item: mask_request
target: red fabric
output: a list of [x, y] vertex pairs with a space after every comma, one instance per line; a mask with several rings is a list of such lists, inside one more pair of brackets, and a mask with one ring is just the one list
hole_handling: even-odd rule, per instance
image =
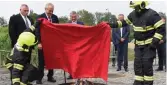
[[45, 64], [47, 69], [62, 69], [71, 74], [73, 78], [102, 78], [107, 81], [108, 73], [109, 51], [110, 53], [110, 32], [111, 28], [108, 24], [103, 22], [95, 26], [86, 26], [71, 24], [53, 24], [44, 19], [41, 24], [40, 26], [41, 36], [41, 41], [43, 48], [45, 59]]

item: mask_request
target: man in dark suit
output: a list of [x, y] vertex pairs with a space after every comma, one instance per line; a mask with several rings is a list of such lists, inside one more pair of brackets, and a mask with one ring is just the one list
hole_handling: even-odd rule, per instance
[[[84, 23], [78, 20], [78, 16], [76, 12], [77, 11], [72, 11], [70, 14], [70, 18], [71, 20], [67, 22], [70, 23], [75, 24], [84, 25]], [[71, 74], [68, 79], [72, 79], [72, 78]]]
[[74, 11], [73, 10], [70, 14], [70, 18], [71, 20], [67, 23], [77, 24], [84, 25], [84, 23], [78, 20], [78, 16], [76, 12]]
[[[40, 71], [39, 72], [40, 76], [39, 74], [39, 79], [35, 82], [38, 84], [42, 84], [42, 79], [44, 75], [44, 65], [45, 67], [44, 59], [43, 50], [41, 42], [40, 29], [39, 24], [37, 23], [39, 23], [37, 19], [36, 28], [36, 35], [39, 42], [38, 45], [38, 57], [39, 61], [38, 66], [40, 67], [38, 67]], [[48, 20], [52, 23], [59, 23], [58, 17], [57, 16], [53, 14], [54, 9], [54, 5], [51, 3], [47, 3], [45, 7], [45, 13], [42, 14], [38, 16], [38, 20], [40, 18], [44, 18]], [[53, 69], [49, 69], [48, 71], [48, 75], [47, 75], [49, 83], [50, 82], [56, 82], [56, 81], [53, 77], [54, 73]]]
[[[126, 27], [115, 29], [115, 31], [113, 32], [115, 36], [115, 41], [117, 48], [118, 52], [117, 63], [118, 61], [117, 66], [118, 66], [117, 71], [120, 71], [121, 69], [122, 64], [124, 61], [124, 68], [127, 73], [128, 69], [128, 55], [127, 57], [128, 49], [128, 38], [130, 31], [129, 26]], [[123, 14], [119, 14], [118, 18], [120, 21], [124, 20], [124, 15]]]
[[[165, 34], [162, 39], [163, 40], [160, 40], [159, 45], [157, 45], [156, 49], [157, 47], [158, 56], [159, 60], [158, 61], [159, 66], [158, 67], [156, 70], [157, 71], [163, 71], [163, 67], [165, 64], [165, 72], [166, 70], [166, 33], [163, 34]], [[160, 17], [161, 15], [162, 21], [166, 22], [166, 17], [163, 13], [159, 13]], [[165, 30], [165, 32], [166, 32], [166, 31]]]
[[29, 28], [30, 26], [34, 24], [33, 20], [28, 15], [29, 11], [29, 7], [25, 4], [22, 4], [20, 8], [20, 13], [16, 15], [11, 16], [9, 22], [9, 35], [11, 40], [11, 44], [12, 48], [13, 48], [17, 41], [18, 37], [24, 30]]
[[111, 48], [111, 52], [110, 53], [112, 57], [112, 66], [115, 67], [116, 60], [117, 52], [117, 44], [119, 44], [115, 41], [117, 41], [115, 33], [116, 31], [116, 29], [112, 29], [112, 36], [111, 34], [112, 40], [112, 46], [109, 48]]

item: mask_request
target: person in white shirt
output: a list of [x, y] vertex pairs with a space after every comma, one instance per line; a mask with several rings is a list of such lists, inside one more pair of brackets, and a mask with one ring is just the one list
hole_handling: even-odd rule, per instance
[[[39, 77], [37, 81], [36, 80], [36, 84], [41, 84], [43, 83], [42, 80], [44, 76], [45, 61], [44, 57], [42, 44], [41, 41], [40, 24], [39, 26], [38, 22], [39, 23], [37, 19], [36, 26], [36, 30], [35, 28], [36, 32], [36, 36], [38, 40], [38, 62], [39, 60], [38, 64], [39, 72], [38, 78]], [[57, 15], [53, 14], [54, 10], [54, 5], [51, 3], [47, 3], [45, 6], [45, 12], [38, 16], [38, 20], [40, 18], [44, 18], [48, 20], [49, 21], [51, 22], [49, 23], [57, 23], [57, 24], [59, 23], [59, 19], [58, 19]], [[48, 69], [48, 75], [47, 73], [48, 81], [54, 83], [56, 82], [56, 80], [53, 75], [54, 75], [54, 70], [52, 69]]]
[[70, 23], [75, 24], [84, 25], [84, 23], [78, 20], [78, 13], [77, 15], [76, 11], [72, 11], [70, 14], [70, 21], [67, 22]]
[[28, 5], [24, 4], [22, 4], [20, 8], [20, 13], [15, 15], [11, 16], [9, 22], [9, 34], [11, 41], [11, 45], [12, 43], [11, 47], [13, 48], [16, 43], [17, 40], [19, 35], [26, 29], [30, 27], [30, 26], [34, 24], [34, 23], [33, 19], [28, 16], [29, 10], [29, 9]]
[[[128, 50], [128, 37], [130, 33], [130, 31], [129, 26], [126, 27], [124, 27], [116, 29], [115, 30], [113, 33], [115, 37], [116, 47], [118, 52], [116, 53], [118, 53], [117, 58], [117, 68], [118, 66], [117, 71], [119, 71], [121, 70], [122, 63], [126, 72], [128, 71], [128, 54], [127, 56]], [[123, 14], [119, 14], [118, 19], [119, 20], [121, 21], [124, 20], [124, 15]]]

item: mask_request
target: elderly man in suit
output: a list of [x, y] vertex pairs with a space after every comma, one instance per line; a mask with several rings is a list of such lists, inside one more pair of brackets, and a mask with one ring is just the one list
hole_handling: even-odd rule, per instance
[[[117, 48], [118, 52], [117, 61], [117, 67], [118, 65], [117, 71], [120, 71], [121, 69], [122, 64], [124, 61], [124, 68], [127, 73], [128, 69], [128, 55], [127, 57], [128, 49], [128, 38], [130, 31], [129, 26], [125, 27], [119, 28], [114, 30], [116, 31], [113, 32], [115, 36], [115, 41]], [[124, 20], [124, 15], [123, 14], [119, 14], [118, 18], [120, 21]]]
[[[38, 67], [40, 71], [39, 72], [40, 76], [39, 74], [39, 78], [37, 82], [35, 83], [40, 84], [42, 84], [42, 79], [44, 75], [44, 65], [45, 67], [44, 59], [43, 50], [41, 42], [40, 29], [40, 27], [38, 23], [39, 23], [37, 19], [36, 28], [36, 35], [39, 42], [38, 45], [38, 56], [39, 64], [38, 62], [39, 67]], [[54, 9], [54, 5], [51, 3], [47, 3], [45, 7], [45, 13], [42, 14], [38, 16], [38, 20], [40, 18], [44, 18], [48, 20], [52, 23], [59, 23], [58, 17], [57, 16], [53, 14]], [[56, 82], [56, 81], [53, 77], [54, 73], [53, 69], [49, 69], [48, 71], [48, 75], [47, 75], [49, 83], [50, 82]]]
[[11, 44], [12, 48], [13, 48], [17, 41], [18, 37], [25, 29], [29, 29], [30, 26], [34, 24], [33, 19], [28, 16], [29, 10], [29, 9], [28, 5], [24, 4], [22, 4], [20, 8], [20, 13], [16, 15], [11, 16], [9, 22], [9, 35], [11, 40]]
[[[163, 67], [165, 65], [165, 71], [166, 71], [166, 33], [164, 33], [163, 38], [160, 40], [159, 45], [157, 45], [156, 49], [157, 48], [157, 52], [158, 52], [158, 59], [159, 59], [158, 62], [159, 65], [158, 65], [158, 68], [156, 69], [156, 71], [163, 71]], [[163, 22], [165, 22], [166, 25], [166, 16], [163, 13], [160, 12], [159, 14], [162, 19]], [[166, 30], [166, 29], [165, 29]], [[166, 31], [165, 32], [166, 32]]]
[[[77, 11], [72, 11], [70, 14], [70, 21], [67, 22], [70, 23], [75, 24], [84, 25], [84, 23], [78, 20], [78, 16], [76, 12]], [[68, 79], [72, 79], [72, 78], [71, 74]]]
[[67, 23], [77, 24], [84, 25], [84, 23], [78, 20], [78, 16], [76, 12], [77, 11], [72, 11], [70, 14], [70, 18], [71, 20]]

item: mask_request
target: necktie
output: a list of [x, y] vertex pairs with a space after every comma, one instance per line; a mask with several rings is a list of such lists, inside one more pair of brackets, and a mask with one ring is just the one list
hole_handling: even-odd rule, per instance
[[52, 24], [52, 20], [51, 17], [48, 17], [48, 19]]
[[29, 24], [26, 16], [25, 15], [25, 20], [26, 28], [29, 28]]

